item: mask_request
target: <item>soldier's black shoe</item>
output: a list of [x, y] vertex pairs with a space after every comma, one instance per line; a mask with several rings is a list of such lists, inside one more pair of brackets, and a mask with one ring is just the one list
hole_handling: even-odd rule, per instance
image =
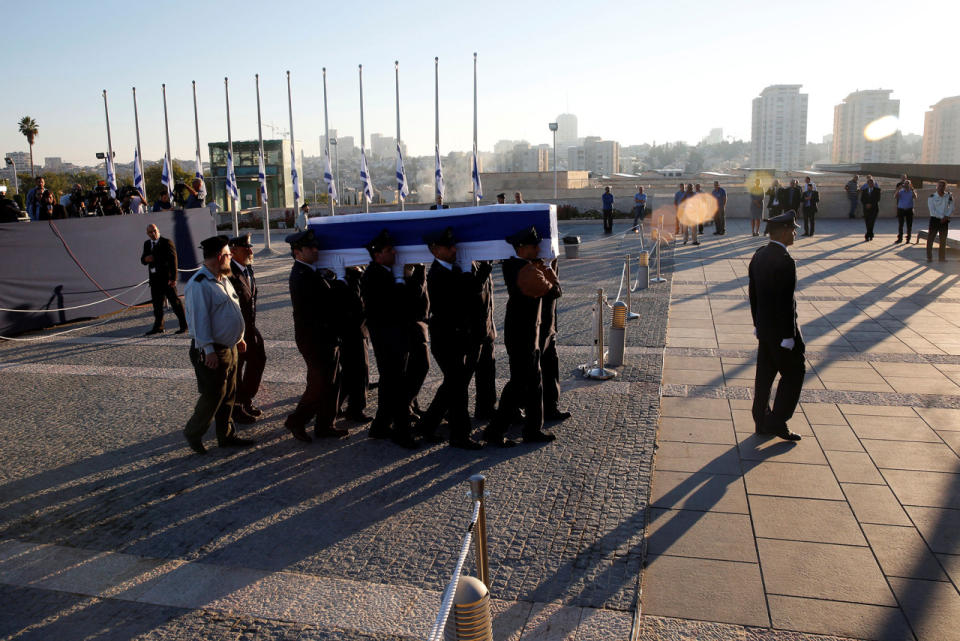
[[417, 435], [421, 438], [428, 443], [441, 443], [444, 439], [431, 430], [432, 431], [417, 431]]
[[218, 447], [249, 447], [255, 445], [256, 441], [252, 439], [238, 437], [236, 436], [229, 436], [221, 440], [218, 440]]
[[196, 453], [202, 455], [206, 455], [207, 451], [202, 442], [202, 439], [193, 439], [190, 437], [185, 437], [190, 448]]
[[800, 435], [793, 432], [788, 428], [784, 428], [783, 430], [777, 432], [773, 432], [770, 434], [785, 440], [792, 441], [798, 441], [802, 438]]
[[348, 430], [342, 428], [330, 427], [322, 429], [314, 429], [314, 436], [317, 438], [343, 438], [349, 436]]
[[256, 422], [256, 418], [248, 413], [240, 406], [235, 406], [232, 415], [234, 422], [241, 424], [251, 424]]
[[507, 438], [503, 436], [498, 436], [494, 437], [484, 437], [485, 442], [489, 445], [496, 446], [502, 448], [511, 448], [516, 446], [517, 442], [511, 439]]
[[538, 432], [526, 433], [522, 436], [525, 443], [543, 443], [555, 441], [556, 436], [551, 433], [540, 431], [536, 431]]
[[467, 450], [479, 450], [483, 448], [482, 444], [469, 438], [465, 438], [463, 439], [451, 439], [450, 444], [451, 447]]
[[351, 421], [363, 424], [367, 423], [373, 420], [373, 417], [367, 415], [361, 411], [348, 411], [343, 415], [346, 419]]
[[260, 417], [263, 413], [261, 409], [251, 404], [245, 404], [242, 406], [244, 412], [251, 416], [256, 418]]
[[419, 448], [420, 443], [415, 438], [408, 434], [395, 433], [391, 437], [391, 441], [400, 446], [406, 449], [414, 450]]
[[570, 412], [562, 411], [555, 409], [546, 412], [544, 417], [546, 420], [557, 421], [563, 421], [570, 418], [572, 416]]
[[388, 439], [393, 436], [393, 432], [391, 429], [387, 428], [371, 427], [368, 433], [369, 438], [382, 439]]
[[144, 336], [148, 336], [165, 333], [163, 328], [157, 328], [155, 327], [150, 330], [144, 334]]
[[299, 426], [295, 426], [290, 423], [288, 419], [285, 423], [285, 427], [289, 430], [295, 439], [302, 442], [309, 443], [313, 440], [305, 433], [305, 426], [301, 425]]
[[174, 333], [178, 335], [186, 333], [188, 331], [188, 327], [184, 326], [182, 326]]

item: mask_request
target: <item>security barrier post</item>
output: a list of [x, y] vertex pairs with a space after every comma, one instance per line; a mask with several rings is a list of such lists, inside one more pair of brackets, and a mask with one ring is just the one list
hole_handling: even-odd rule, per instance
[[485, 519], [485, 500], [484, 496], [485, 478], [482, 474], [475, 474], [469, 478], [471, 497], [473, 501], [478, 501], [480, 506], [474, 534], [476, 565], [479, 580], [489, 588], [490, 584], [488, 569], [487, 541]]
[[588, 370], [585, 375], [588, 378], [600, 380], [608, 380], [616, 376], [616, 372], [604, 368], [603, 317], [603, 308], [606, 303], [604, 299], [603, 288], [598, 289], [596, 308], [596, 318], [597, 336], [594, 338], [597, 345], [597, 355], [595, 367]]
[[627, 287], [626, 292], [626, 315], [625, 320], [635, 320], [640, 316], [632, 311], [631, 295], [632, 287], [630, 261], [631, 257], [628, 253], [625, 258], [625, 275]]

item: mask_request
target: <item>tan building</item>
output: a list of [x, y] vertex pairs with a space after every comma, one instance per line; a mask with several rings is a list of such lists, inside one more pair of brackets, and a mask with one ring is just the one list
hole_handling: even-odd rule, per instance
[[582, 145], [577, 147], [569, 147], [567, 151], [568, 169], [572, 171], [588, 171], [598, 174], [612, 174], [620, 171], [620, 144], [615, 141], [607, 141], [595, 136], [585, 137]]
[[942, 99], [925, 114], [921, 161], [925, 164], [960, 164], [960, 95]]
[[831, 161], [835, 163], [849, 163], [872, 162], [888, 163], [897, 161], [900, 134], [896, 132], [879, 140], [868, 140], [865, 135], [865, 128], [873, 122], [885, 116], [899, 116], [899, 100], [890, 99], [891, 90], [878, 89], [853, 92], [846, 97], [842, 103], [835, 106]]
[[752, 111], [751, 166], [758, 168], [768, 168], [782, 170], [799, 169], [805, 166], [804, 150], [806, 142], [808, 95], [799, 93], [802, 85], [773, 85], [765, 88], [758, 97], [753, 100]]

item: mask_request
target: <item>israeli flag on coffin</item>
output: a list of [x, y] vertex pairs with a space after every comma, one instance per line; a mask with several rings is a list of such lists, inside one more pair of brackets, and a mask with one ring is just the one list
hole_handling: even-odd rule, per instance
[[134, 186], [144, 203], [146, 203], [144, 179], [142, 165], [139, 155], [139, 151], [135, 148], [134, 161]]
[[473, 149], [472, 168], [473, 188], [475, 196], [477, 200], [482, 199], [482, 187], [478, 167], [478, 160], [476, 148]]
[[330, 160], [329, 154], [327, 149], [324, 150], [325, 160], [324, 178], [327, 184], [327, 193], [334, 202], [338, 202], [338, 196]]
[[368, 201], [372, 201], [373, 197], [373, 187], [366, 161], [364, 150], [361, 148], [361, 162], [360, 175], [364, 185], [363, 192], [367, 196]]
[[298, 172], [296, 166], [296, 156], [293, 141], [291, 141], [291, 146], [290, 150], [291, 156], [291, 168], [293, 191], [293, 196], [295, 200], [300, 200], [300, 190]]
[[264, 165], [264, 160], [262, 152], [259, 155], [259, 165], [258, 176], [260, 187], [262, 203], [267, 204], [267, 194], [266, 179]]
[[309, 222], [319, 241], [320, 247], [318, 266], [333, 269], [337, 264], [357, 265], [369, 263], [370, 257], [365, 247], [385, 227], [395, 239], [399, 263], [430, 263], [434, 258], [423, 241], [424, 235], [451, 227], [457, 240], [458, 257], [464, 260], [498, 260], [514, 256], [514, 249], [505, 239], [516, 232], [535, 227], [543, 239], [540, 245], [540, 258], [551, 259], [558, 254], [558, 235], [555, 205], [532, 203], [431, 210], [413, 210], [386, 212], [374, 214], [354, 214], [311, 218]]
[[164, 157], [161, 178], [161, 184], [166, 187], [168, 194], [172, 200], [174, 188], [174, 179], [172, 173], [168, 156], [165, 153]]
[[203, 176], [202, 163], [199, 150], [197, 150], [196, 157], [196, 168], [195, 177], [200, 180], [200, 188], [198, 192], [198, 197], [203, 201], [206, 197], [207, 193]]
[[106, 174], [107, 172], [106, 180], [111, 198], [116, 198], [117, 190], [117, 183], [113, 160], [108, 152], [106, 159]]
[[436, 195], [443, 197], [444, 193], [444, 189], [442, 171], [440, 156], [439, 151], [439, 147], [438, 144], [435, 148], [435, 175]]
[[397, 169], [396, 173], [397, 183], [397, 189], [399, 193], [399, 199], [405, 199], [409, 194], [409, 189], [403, 163], [403, 159], [399, 141], [397, 144]]
[[235, 201], [239, 201], [239, 193], [233, 159], [232, 152], [228, 149], [227, 154], [226, 181], [226, 189], [231, 198]]

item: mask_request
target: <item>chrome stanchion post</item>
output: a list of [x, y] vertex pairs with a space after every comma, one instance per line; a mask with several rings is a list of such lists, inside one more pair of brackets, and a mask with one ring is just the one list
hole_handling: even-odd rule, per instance
[[597, 357], [595, 366], [587, 371], [585, 377], [600, 380], [608, 380], [616, 376], [616, 372], [604, 368], [603, 320], [603, 307], [606, 303], [604, 296], [603, 290], [601, 287], [598, 291], [596, 308], [597, 328], [596, 342], [597, 346]]
[[626, 319], [627, 321], [639, 318], [638, 314], [632, 312], [631, 293], [633, 285], [632, 284], [630, 262], [631, 258], [630, 254], [627, 254], [625, 260], [625, 275], [627, 288], [626, 291]]
[[657, 235], [657, 244], [656, 248], [657, 252], [657, 277], [650, 279], [650, 282], [655, 283], [661, 283], [666, 282], [666, 279], [661, 276], [661, 259], [663, 243], [663, 217], [661, 216], [659, 228]]
[[489, 589], [490, 583], [488, 569], [487, 541], [485, 519], [485, 500], [484, 496], [485, 478], [482, 474], [476, 474], [469, 477], [471, 499], [480, 503], [474, 535], [476, 563], [478, 577]]

